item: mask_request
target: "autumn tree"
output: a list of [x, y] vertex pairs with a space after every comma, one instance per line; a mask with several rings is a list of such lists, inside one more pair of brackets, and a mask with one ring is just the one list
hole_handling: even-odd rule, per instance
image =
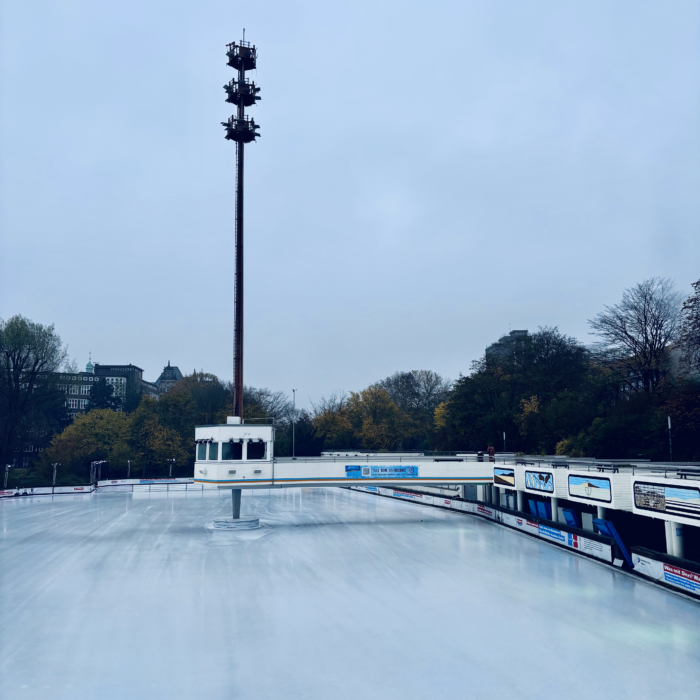
[[[159, 417], [157, 406], [158, 402], [148, 396], [144, 395], [139, 406], [131, 416], [129, 431], [129, 444], [133, 453], [135, 462], [137, 467], [152, 474], [154, 470], [164, 469], [169, 459], [175, 459], [177, 465], [189, 464], [191, 456], [185, 448], [180, 434], [174, 429], [164, 426]], [[194, 432], [189, 439], [193, 442]]]
[[344, 394], [333, 393], [327, 398], [323, 397], [318, 403], [312, 405], [313, 409], [311, 418], [314, 428], [316, 437], [320, 440], [323, 447], [328, 450], [337, 449], [345, 449], [354, 447], [354, 431], [348, 415], [347, 398]]
[[362, 447], [368, 449], [378, 451], [387, 451], [401, 447], [405, 426], [405, 422], [400, 410], [392, 400], [388, 392], [375, 384], [360, 392], [351, 392], [347, 404], [348, 418]]
[[59, 476], [64, 480], [66, 474], [74, 476], [70, 483], [84, 483], [88, 478], [90, 461], [106, 459], [114, 473], [126, 475], [127, 460], [134, 458], [128, 441], [130, 432], [131, 417], [127, 414], [109, 409], [95, 409], [85, 414], [76, 416], [72, 423], [61, 433], [55, 436], [37, 464], [38, 470], [48, 476], [50, 465], [54, 463], [60, 463]]

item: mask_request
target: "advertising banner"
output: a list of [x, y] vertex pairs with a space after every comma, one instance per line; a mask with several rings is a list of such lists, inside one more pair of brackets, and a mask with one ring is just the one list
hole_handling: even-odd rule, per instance
[[595, 540], [580, 536], [573, 536], [577, 538], [577, 547], [575, 543], [573, 546], [586, 554], [590, 555], [608, 562], [612, 562], [612, 547], [608, 544]]
[[406, 465], [382, 466], [346, 465], [345, 468], [346, 477], [351, 478], [395, 479], [402, 478], [415, 478], [419, 476], [419, 467], [415, 465], [412, 466]]
[[493, 472], [493, 481], [494, 485], [507, 487], [510, 488], [515, 488], [515, 473], [513, 468], [498, 467], [494, 467]]
[[475, 513], [481, 515], [490, 519], [496, 519], [496, 515], [497, 511], [494, 510], [480, 503], [476, 505]]
[[83, 486], [76, 486], [54, 487], [53, 491], [55, 494], [66, 493], [91, 493], [94, 489], [94, 487], [90, 485]]
[[612, 501], [610, 480], [607, 478], [576, 475], [568, 475], [568, 488], [570, 496], [591, 500], [606, 502], [610, 503]]
[[567, 533], [560, 530], [541, 523], [539, 523], [539, 533], [540, 537], [562, 544], [567, 544]]
[[687, 591], [696, 595], [700, 595], [700, 574], [672, 565], [637, 554], [633, 552], [632, 557], [634, 564], [635, 571], [653, 579], [664, 582], [679, 589]]
[[526, 518], [510, 514], [502, 513], [503, 518], [502, 522], [510, 526], [532, 535], [539, 536], [539, 526], [537, 522], [530, 521]]
[[700, 522], [700, 488], [692, 486], [681, 486], [677, 484], [672, 484], [656, 482], [635, 481], [633, 486], [634, 500], [634, 510], [649, 511], [685, 519], [692, 521]]
[[98, 487], [104, 487], [118, 485], [151, 484], [149, 483], [182, 483], [186, 484], [193, 483], [194, 479], [191, 477], [186, 477], [184, 478], [142, 479], [135, 478], [131, 479], [120, 479], [102, 480], [98, 482]]
[[422, 495], [420, 494], [402, 491], [394, 489], [393, 494], [394, 497], [402, 498], [414, 500], [422, 500]]
[[9, 489], [5, 490], [0, 490], [0, 497], [9, 497], [14, 496], [14, 495], [16, 491], [15, 489]]
[[525, 475], [526, 489], [544, 492], [553, 493], [554, 489], [554, 479], [553, 474], [549, 472], [533, 471], [525, 471]]
[[[437, 501], [433, 496], [425, 494], [408, 492], [395, 489], [393, 489], [393, 496], [399, 498], [403, 498], [427, 505], [435, 505]], [[377, 491], [377, 487], [366, 487], [367, 492], [368, 491], [372, 490]]]
[[612, 561], [612, 549], [610, 545], [575, 534], [560, 530], [541, 523], [538, 524], [539, 536], [546, 539], [567, 547], [578, 550], [609, 562]]

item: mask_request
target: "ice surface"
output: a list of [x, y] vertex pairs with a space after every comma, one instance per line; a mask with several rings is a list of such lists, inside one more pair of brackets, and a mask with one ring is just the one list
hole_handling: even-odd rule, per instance
[[244, 492], [242, 513], [260, 515], [261, 529], [240, 533], [210, 529], [215, 518], [230, 515], [230, 492], [112, 494], [14, 499], [0, 502], [0, 664], [2, 699], [186, 699], [365, 700], [369, 699], [496, 698], [697, 698], [700, 685], [700, 605], [595, 563], [475, 517], [339, 489]]

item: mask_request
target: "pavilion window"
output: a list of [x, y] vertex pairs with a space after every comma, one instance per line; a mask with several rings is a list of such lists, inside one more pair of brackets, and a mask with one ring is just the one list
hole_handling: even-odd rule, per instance
[[242, 460], [242, 447], [243, 447], [241, 442], [223, 442], [222, 445], [222, 460]]

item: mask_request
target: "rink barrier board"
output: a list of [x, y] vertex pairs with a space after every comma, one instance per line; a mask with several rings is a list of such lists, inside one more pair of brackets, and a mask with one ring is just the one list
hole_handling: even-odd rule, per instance
[[374, 491], [362, 486], [350, 486], [354, 490], [358, 490], [401, 499], [481, 516], [543, 540], [610, 564], [614, 561], [615, 543], [608, 538], [558, 524], [554, 524], [531, 517], [526, 517], [505, 511], [479, 502], [446, 498], [430, 497], [426, 498], [423, 494], [395, 489], [380, 489]]
[[[374, 489], [370, 487], [350, 486], [351, 489], [410, 501], [469, 513], [481, 516], [538, 538], [611, 565], [619, 556], [615, 542], [606, 537], [564, 526], [558, 523], [553, 528], [550, 522], [528, 516], [524, 517], [479, 502], [430, 497], [426, 498], [423, 494], [408, 492], [394, 493], [392, 489]], [[700, 601], [700, 564], [644, 548], [634, 546], [630, 548], [634, 569], [629, 573]]]
[[700, 600], [700, 564], [661, 553], [641, 547], [631, 547], [631, 553], [635, 572], [674, 590], [679, 590]]
[[93, 485], [82, 485], [80, 486], [45, 487], [17, 488], [0, 490], [0, 498], [4, 498], [13, 497], [18, 494], [23, 497], [26, 492], [26, 496], [49, 495], [80, 494], [87, 493], [92, 493], [95, 489]]
[[[108, 492], [125, 492], [144, 491], [148, 492], [191, 491], [214, 490], [218, 486], [205, 484], [195, 484], [192, 479], [176, 479], [171, 480], [112, 480], [99, 482], [99, 489]], [[92, 485], [81, 485], [77, 486], [18, 488], [0, 490], [0, 498], [7, 498], [14, 497], [18, 493], [22, 495], [26, 492], [26, 496], [49, 495], [60, 495], [92, 493], [97, 489]]]

